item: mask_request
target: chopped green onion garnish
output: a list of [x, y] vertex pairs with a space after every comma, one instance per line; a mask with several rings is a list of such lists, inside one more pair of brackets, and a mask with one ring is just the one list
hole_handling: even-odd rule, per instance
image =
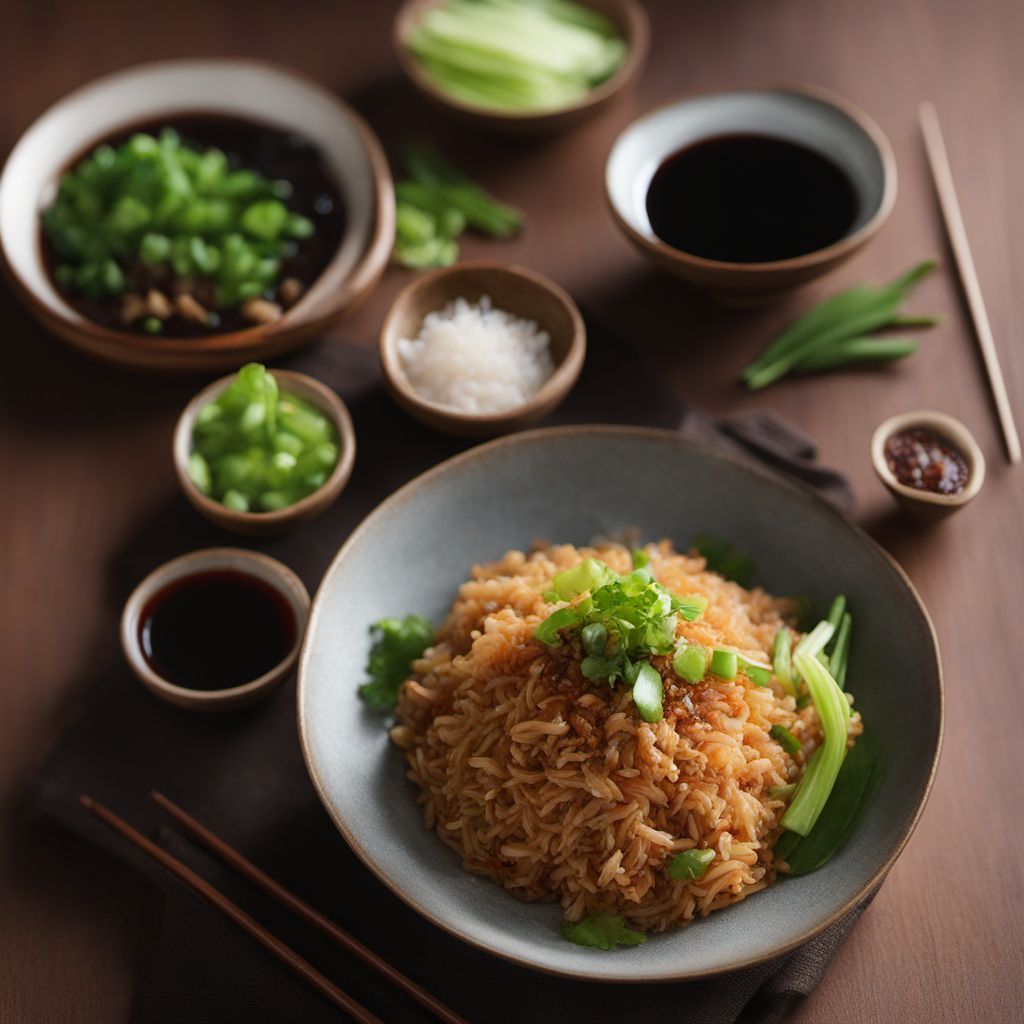
[[762, 686], [770, 685], [773, 673], [771, 665], [755, 661], [742, 655], [738, 655], [737, 658], [739, 667], [755, 685]]
[[777, 741], [789, 754], [794, 755], [800, 751], [801, 747], [800, 741], [784, 726], [780, 724], [771, 725], [770, 732], [771, 737]]
[[789, 784], [771, 787], [768, 790], [768, 796], [777, 799], [788, 799], [795, 791], [797, 787], [797, 783], [789, 783]]
[[707, 849], [690, 849], [677, 854], [668, 862], [667, 873], [673, 880], [696, 880], [701, 878], [715, 858], [715, 850]]
[[648, 552], [643, 549], [635, 549], [632, 553], [632, 563], [634, 569], [643, 568], [649, 564], [651, 558]]
[[709, 667], [712, 674], [726, 680], [734, 680], [737, 676], [739, 665], [738, 657], [736, 652], [722, 649], [714, 649]]
[[700, 645], [683, 642], [677, 646], [676, 653], [673, 659], [673, 669], [679, 677], [688, 683], [693, 684], [701, 682], [706, 675], [711, 657], [710, 650]]
[[587, 591], [593, 591], [614, 579], [616, 574], [609, 567], [599, 560], [591, 558], [585, 560], [578, 565], [555, 576], [552, 583], [552, 589], [545, 595], [545, 599], [553, 601], [558, 600], [567, 601]]
[[655, 668], [648, 662], [641, 662], [638, 667], [632, 693], [634, 703], [643, 720], [650, 723], [660, 721], [663, 717], [663, 687], [661, 677]]

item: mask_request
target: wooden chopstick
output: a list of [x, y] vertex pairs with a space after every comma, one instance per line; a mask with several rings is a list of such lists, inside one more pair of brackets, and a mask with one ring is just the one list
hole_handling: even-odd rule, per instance
[[947, 233], [971, 316], [975, 333], [980, 349], [1002, 432], [1009, 462], [1016, 465], [1021, 459], [1021, 445], [973, 259], [956, 192], [951, 169], [937, 113], [933, 104], [924, 101], [919, 108], [919, 117], [931, 171], [943, 216]]
[[83, 794], [79, 799], [85, 808], [125, 838], [164, 866], [255, 939], [284, 964], [360, 1024], [384, 1024], [381, 1020], [334, 984], [303, 958], [179, 860], [147, 838], [109, 809]]
[[151, 791], [151, 798], [193, 837], [241, 874], [299, 917], [322, 932], [346, 950], [377, 971], [417, 1002], [447, 1024], [469, 1024], [466, 1020], [396, 969], [350, 934], [265, 873], [235, 849], [158, 791]]

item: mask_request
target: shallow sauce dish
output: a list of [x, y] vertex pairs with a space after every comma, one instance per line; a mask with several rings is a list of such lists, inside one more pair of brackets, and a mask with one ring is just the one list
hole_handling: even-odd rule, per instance
[[[386, 265], [394, 235], [394, 202], [389, 169], [379, 142], [359, 116], [329, 91], [292, 70], [249, 59], [205, 59], [158, 62], [125, 69], [83, 86], [54, 105], [29, 128], [14, 147], [0, 178], [0, 252], [17, 294], [44, 326], [77, 348], [107, 362], [159, 371], [224, 370], [292, 349], [315, 336], [370, 290]], [[53, 200], [60, 175], [103, 140], [138, 125], [174, 120], [183, 116], [212, 116], [240, 119], [296, 133], [318, 148], [342, 195], [347, 223], [334, 257], [304, 295], [275, 322], [193, 338], [154, 337], [93, 323], [73, 307], [50, 280], [40, 242], [40, 213]]]
[[[143, 685], [160, 698], [182, 708], [201, 711], [220, 711], [246, 706], [263, 698], [290, 673], [298, 656], [309, 607], [309, 595], [300, 579], [284, 564], [264, 554], [236, 548], [210, 548], [192, 552], [167, 562], [155, 569], [136, 586], [123, 609], [120, 628], [122, 650], [132, 670]], [[224, 689], [197, 689], [176, 684], [163, 677], [150, 662], [144, 651], [140, 635], [140, 624], [151, 601], [177, 585], [209, 573], [229, 573], [252, 578], [273, 591], [289, 610], [292, 617], [294, 642], [279, 662], [256, 678]]]
[[[372, 514], [341, 549], [316, 595], [299, 667], [299, 725], [307, 767], [326, 808], [352, 848], [381, 880], [428, 919], [474, 945], [529, 967], [584, 979], [623, 982], [694, 978], [742, 968], [789, 951], [838, 919], [882, 879], [911, 833], [928, 794], [938, 755], [942, 724], [941, 670], [932, 625], [906, 577], [878, 546], [813, 496], [750, 464], [701, 449], [671, 433], [640, 428], [576, 427], [535, 431], [484, 445], [435, 468], [394, 495]], [[369, 649], [368, 627], [382, 617], [418, 612], [439, 623], [473, 564], [541, 539], [580, 544], [634, 527], [647, 540], [668, 538], [681, 548], [700, 531], [712, 530], [757, 558], [757, 581], [779, 594], [807, 594], [819, 607], [839, 591], [847, 595], [863, 641], [853, 643], [848, 680], [882, 771], [882, 781], [849, 843], [822, 870], [778, 884], [684, 928], [652, 936], [645, 945], [606, 953], [575, 946], [560, 938], [558, 905], [522, 903], [492, 882], [465, 873], [458, 858], [423, 823], [402, 755], [389, 741], [384, 720], [365, 709], [357, 694]]]

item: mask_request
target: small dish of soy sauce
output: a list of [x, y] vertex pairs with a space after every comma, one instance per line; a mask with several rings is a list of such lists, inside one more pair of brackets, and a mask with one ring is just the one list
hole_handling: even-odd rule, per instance
[[263, 697], [287, 676], [297, 660], [309, 607], [309, 594], [299, 578], [282, 563], [258, 553], [232, 547], [200, 550], [173, 560], [153, 571], [136, 587], [124, 608], [121, 624], [122, 648], [134, 672], [153, 693], [174, 704], [191, 709], [216, 710], [242, 706]]
[[896, 195], [896, 167], [891, 147], [875, 121], [846, 101], [809, 86], [762, 87], [697, 93], [662, 106], [634, 122], [616, 139], [606, 165], [606, 191], [613, 217], [628, 239], [646, 256], [667, 271], [723, 301], [744, 303], [775, 296], [831, 270], [872, 238], [890, 214]]

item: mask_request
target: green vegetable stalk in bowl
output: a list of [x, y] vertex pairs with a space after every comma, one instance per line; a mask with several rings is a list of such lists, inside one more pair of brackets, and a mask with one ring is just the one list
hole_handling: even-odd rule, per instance
[[646, 55], [648, 29], [645, 11], [635, 0], [408, 0], [396, 20], [395, 45], [399, 61], [414, 84], [433, 100], [488, 128], [530, 131], [565, 127], [602, 107], [636, 77]]
[[355, 453], [354, 430], [346, 407], [334, 392], [309, 376], [287, 371], [270, 371], [255, 362], [207, 387], [189, 403], [179, 420], [174, 439], [174, 461], [179, 480], [189, 501], [203, 514], [226, 529], [249, 534], [264, 534], [284, 530], [323, 512], [337, 498], [351, 474]]

